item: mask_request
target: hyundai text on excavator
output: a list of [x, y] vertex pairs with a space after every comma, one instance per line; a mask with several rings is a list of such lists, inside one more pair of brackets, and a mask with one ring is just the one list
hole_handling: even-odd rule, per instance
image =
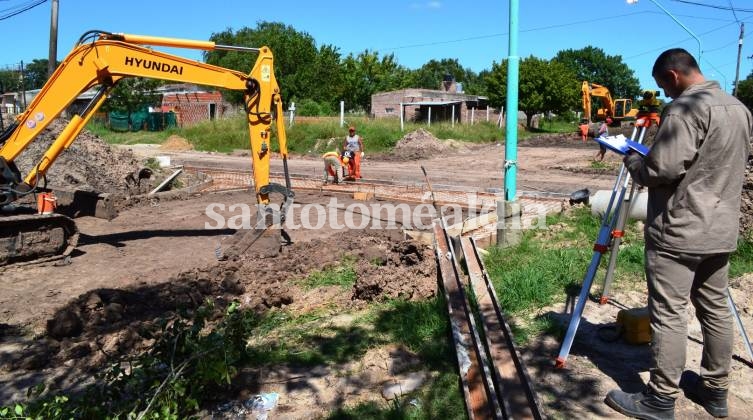
[[638, 113], [638, 109], [632, 108], [632, 99], [613, 99], [608, 88], [599, 84], [583, 81], [581, 90], [584, 118], [591, 122], [592, 120], [592, 98], [599, 98], [602, 107], [597, 108], [594, 121], [605, 121], [608, 115], [611, 117], [615, 125], [617, 125], [624, 120], [634, 120]]
[[[77, 245], [78, 231], [73, 220], [62, 214], [36, 214], [15, 201], [46, 190], [45, 175], [60, 154], [70, 146], [119, 80], [129, 77], [141, 77], [211, 86], [243, 92], [249, 132], [255, 193], [261, 222], [266, 226], [281, 223], [293, 200], [287, 164], [288, 156], [281, 95], [273, 70], [273, 55], [268, 47], [255, 48], [221, 45], [206, 41], [112, 33], [101, 31], [87, 31], [58, 67], [29, 106], [0, 136], [0, 265], [25, 261], [44, 261], [68, 255]], [[73, 116], [31, 171], [23, 177], [14, 161], [39, 135], [46, 127], [66, 109], [77, 96], [92, 88], [97, 88], [97, 93], [79, 114]], [[154, 50], [145, 46], [154, 46], [206, 50], [227, 50], [257, 53], [256, 63], [248, 74]], [[269, 182], [271, 146], [271, 127], [274, 112], [277, 116], [276, 127], [278, 144], [284, 168], [286, 186]], [[280, 193], [283, 198], [278, 209], [270, 203], [270, 193]], [[112, 215], [112, 208], [104, 212]]]

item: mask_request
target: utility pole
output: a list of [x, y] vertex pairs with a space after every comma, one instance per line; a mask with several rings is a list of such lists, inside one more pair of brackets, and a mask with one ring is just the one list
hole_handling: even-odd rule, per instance
[[22, 60], [20, 63], [20, 84], [22, 96], [21, 103], [23, 107], [24, 108], [20, 111], [22, 112], [26, 110], [27, 105], [26, 100], [25, 79], [24, 68], [24, 64]]
[[740, 32], [738, 44], [737, 65], [736, 69], [736, 73], [733, 92], [733, 96], [736, 96], [738, 87], [739, 79], [739, 74], [741, 57], [741, 53], [743, 44], [744, 32], [744, 22], [740, 22]]
[[51, 15], [50, 38], [49, 50], [48, 65], [48, 78], [51, 77], [57, 66], [57, 45], [58, 23], [58, 0], [52, 0], [51, 7]]

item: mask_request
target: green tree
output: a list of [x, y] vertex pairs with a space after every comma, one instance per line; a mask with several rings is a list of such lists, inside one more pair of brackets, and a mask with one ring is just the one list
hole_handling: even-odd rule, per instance
[[[293, 27], [282, 23], [261, 21], [257, 23], [256, 29], [245, 27], [235, 31], [228, 29], [222, 32], [212, 34], [209, 39], [219, 44], [252, 47], [268, 46], [274, 55], [274, 70], [284, 100], [315, 97], [321, 81], [321, 74], [317, 74], [315, 64], [317, 60], [318, 51], [313, 38], [308, 33], [296, 31]], [[204, 53], [204, 59], [208, 63], [240, 71], [246, 73], [251, 72], [257, 56], [248, 52], [215, 50]], [[236, 103], [242, 102], [242, 92], [232, 92], [228, 94], [228, 99]], [[332, 47], [328, 47], [327, 53], [337, 52]]]
[[0, 70], [0, 89], [4, 92], [14, 92], [20, 90], [20, 72], [6, 69], [7, 70]]
[[146, 78], [124, 78], [118, 82], [111, 92], [103, 106], [103, 111], [118, 111], [130, 114], [148, 106], [155, 106], [159, 104], [160, 95], [154, 93], [155, 89], [160, 86], [163, 82], [159, 80]]
[[315, 100], [321, 105], [326, 104], [328, 109], [321, 112], [331, 113], [333, 110], [338, 109], [338, 105], [343, 95], [344, 90], [343, 81], [343, 74], [340, 53], [336, 47], [329, 45], [324, 45], [319, 48], [314, 65], [314, 75], [315, 79], [309, 82], [311, 85], [316, 87], [311, 94], [311, 99]]
[[409, 79], [409, 70], [398, 64], [393, 54], [386, 55], [380, 58], [378, 52], [366, 50], [356, 56], [349, 54], [343, 62], [343, 70], [344, 90], [343, 97], [348, 108], [352, 110], [361, 110], [369, 112], [370, 108], [371, 95], [378, 92], [389, 91], [406, 87]]
[[439, 89], [445, 75], [451, 75], [457, 82], [462, 83], [464, 92], [471, 94], [478, 94], [482, 89], [479, 77], [476, 73], [469, 69], [462, 67], [458, 59], [449, 59], [445, 58], [440, 60], [430, 60], [418, 69], [411, 72], [410, 77], [410, 83], [411, 87], [428, 89]]
[[33, 59], [31, 63], [24, 64], [24, 77], [25, 87], [27, 90], [38, 89], [44, 86], [48, 78], [48, 59]]
[[[577, 103], [579, 96], [578, 88], [573, 72], [563, 64], [554, 60], [550, 61], [530, 56], [520, 61], [518, 104], [519, 110], [524, 112], [526, 116], [526, 126], [530, 128], [532, 119], [535, 114], [548, 112], [563, 113], [572, 109]], [[506, 60], [501, 63], [493, 63], [491, 71], [485, 80], [489, 97], [489, 101], [492, 106], [500, 107], [505, 105], [507, 96], [507, 64]]]
[[747, 108], [753, 112], [753, 70], [747, 77], [746, 79], [739, 82], [736, 94], [737, 98], [744, 104], [745, 104]]
[[635, 98], [641, 94], [640, 84], [633, 71], [624, 63], [620, 55], [608, 56], [602, 49], [591, 46], [586, 47], [578, 50], [570, 49], [559, 51], [553, 59], [565, 65], [574, 72], [576, 80], [580, 83], [584, 80], [606, 86], [609, 90], [613, 98]]

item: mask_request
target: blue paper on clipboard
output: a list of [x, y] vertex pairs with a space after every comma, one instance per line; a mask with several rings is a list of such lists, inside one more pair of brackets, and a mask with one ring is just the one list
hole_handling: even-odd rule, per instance
[[649, 152], [649, 148], [644, 145], [625, 137], [623, 134], [613, 136], [608, 136], [596, 137], [593, 139], [605, 146], [607, 148], [619, 154], [626, 155], [630, 150], [637, 152], [643, 156], [647, 156]]

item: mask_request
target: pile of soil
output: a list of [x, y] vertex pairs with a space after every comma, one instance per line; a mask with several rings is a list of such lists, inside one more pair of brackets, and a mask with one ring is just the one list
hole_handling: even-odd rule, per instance
[[182, 137], [175, 135], [171, 135], [159, 146], [160, 150], [171, 151], [183, 151], [194, 150], [193, 145], [186, 139]]
[[743, 186], [741, 208], [740, 231], [741, 233], [749, 236], [753, 236], [753, 161], [749, 160], [749, 162], [746, 173], [746, 177]]
[[[146, 279], [133, 287], [118, 289], [97, 289], [86, 292], [63, 306], [47, 321], [46, 336], [20, 341], [18, 350], [2, 360], [1, 370], [18, 373], [18, 379], [27, 376], [22, 372], [45, 370], [46, 374], [60, 375], [54, 380], [63, 388], [71, 386], [76, 377], [70, 367], [86, 372], [96, 371], [111, 357], [118, 357], [142, 351], [154, 343], [160, 319], [176, 319], [178, 311], [192, 310], [211, 300], [218, 317], [223, 313], [228, 304], [235, 301], [257, 313], [263, 313], [271, 308], [288, 307], [295, 312], [335, 304], [340, 307], [358, 308], [370, 301], [398, 298], [418, 300], [435, 296], [437, 289], [435, 261], [430, 247], [410, 240], [402, 240], [392, 231], [354, 231], [285, 246], [276, 255], [253, 249], [233, 260], [221, 261], [202, 268], [189, 270], [167, 279]], [[352, 289], [335, 286], [324, 286], [311, 289], [302, 285], [302, 281], [312, 273], [339, 265], [352, 260], [357, 279]], [[14, 332], [0, 331], [2, 335], [14, 336]]]
[[[84, 129], [73, 142], [69, 149], [62, 152], [47, 172], [47, 186], [72, 190], [82, 190], [112, 193], [133, 193], [134, 184], [133, 180], [138, 180], [138, 172], [141, 167], [139, 160], [130, 151], [120, 150], [107, 144], [104, 140]], [[45, 129], [40, 134], [15, 161], [23, 176], [29, 173], [38, 163], [45, 152], [65, 127], [68, 121], [58, 118]], [[44, 185], [42, 180], [39, 185]]]
[[403, 160], [417, 160], [424, 159], [439, 155], [449, 150], [450, 146], [437, 139], [433, 134], [421, 128], [407, 134], [397, 142], [392, 153], [393, 157]]

